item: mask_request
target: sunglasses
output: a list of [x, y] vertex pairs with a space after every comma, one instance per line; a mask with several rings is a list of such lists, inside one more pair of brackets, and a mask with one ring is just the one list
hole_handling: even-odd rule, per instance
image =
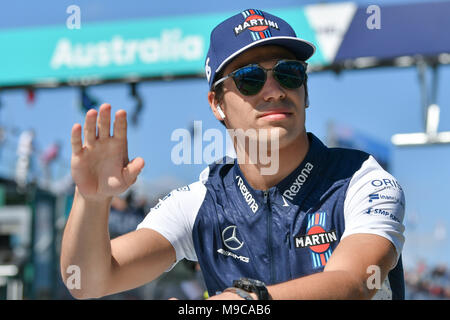
[[218, 80], [213, 84], [213, 88], [229, 78], [233, 78], [237, 88], [243, 95], [249, 96], [257, 94], [263, 87], [267, 79], [267, 72], [272, 70], [274, 79], [282, 86], [287, 89], [296, 89], [301, 87], [305, 81], [306, 77], [307, 62], [294, 60], [279, 60], [273, 68], [266, 69], [256, 64], [251, 64], [238, 69], [232, 72], [226, 76]]

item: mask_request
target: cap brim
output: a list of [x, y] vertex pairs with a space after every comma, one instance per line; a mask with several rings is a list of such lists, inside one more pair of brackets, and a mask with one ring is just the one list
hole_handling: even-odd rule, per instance
[[314, 54], [316, 48], [311, 42], [295, 37], [281, 36], [279, 37], [273, 37], [262, 39], [255, 41], [235, 52], [224, 60], [215, 71], [216, 75], [221, 70], [233, 59], [242, 53], [249, 49], [265, 45], [277, 45], [285, 47], [293, 53], [298, 60], [305, 61], [308, 59]]

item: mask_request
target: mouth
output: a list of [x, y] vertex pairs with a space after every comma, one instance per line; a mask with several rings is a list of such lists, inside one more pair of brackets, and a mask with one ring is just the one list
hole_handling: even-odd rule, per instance
[[290, 111], [286, 109], [275, 109], [273, 110], [269, 110], [264, 112], [260, 114], [259, 118], [266, 120], [272, 121], [275, 120], [282, 120], [288, 118], [294, 114]]

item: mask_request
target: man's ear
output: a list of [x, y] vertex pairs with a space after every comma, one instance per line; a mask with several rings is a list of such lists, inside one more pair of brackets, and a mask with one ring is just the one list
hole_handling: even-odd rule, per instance
[[[223, 121], [223, 118], [217, 108], [219, 104], [219, 103], [216, 99], [216, 97], [215, 92], [211, 91], [209, 91], [208, 94], [208, 101], [210, 105], [210, 107], [214, 115], [218, 121]], [[222, 112], [223, 114], [223, 110], [221, 108]]]

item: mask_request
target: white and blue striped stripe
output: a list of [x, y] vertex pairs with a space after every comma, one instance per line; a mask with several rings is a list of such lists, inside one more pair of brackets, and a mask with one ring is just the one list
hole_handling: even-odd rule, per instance
[[319, 254], [316, 253], [311, 251], [311, 255], [314, 269], [315, 268], [317, 268], [321, 267], [320, 258]]

